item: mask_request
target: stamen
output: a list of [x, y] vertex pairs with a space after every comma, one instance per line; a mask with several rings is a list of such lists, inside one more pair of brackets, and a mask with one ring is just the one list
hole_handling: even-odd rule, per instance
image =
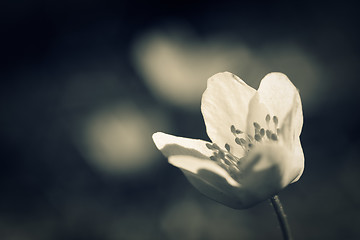
[[[253, 122], [254, 130], [253, 134], [246, 133], [241, 130], [236, 128], [234, 124], [229, 127], [231, 132], [234, 136], [236, 144], [241, 146], [245, 152], [246, 155], [254, 146], [263, 142], [274, 141], [278, 141], [278, 137], [281, 129], [277, 127], [279, 120], [277, 116], [272, 116], [268, 113], [265, 118], [267, 127], [262, 128], [258, 122]], [[230, 168], [235, 168], [238, 170], [240, 169], [238, 165], [241, 163], [241, 158], [236, 157], [235, 155], [231, 153], [232, 147], [227, 143], [224, 144], [225, 149], [219, 147], [217, 144], [213, 143], [214, 144], [206, 144], [207, 148], [213, 150], [213, 156], [210, 157], [210, 159], [217, 162], [221, 166], [225, 169], [231, 171]], [[274, 125], [270, 126], [270, 121], [272, 121]]]
[[220, 147], [215, 143], [214, 143], [211, 145], [215, 148], [214, 149], [220, 150]]
[[[231, 153], [231, 146], [227, 143], [224, 144], [225, 149], [221, 148], [215, 143], [207, 143], [205, 144], [208, 149], [212, 150], [213, 154], [208, 158], [211, 160], [227, 171], [232, 175], [239, 171], [239, 167], [238, 166], [240, 159]], [[231, 125], [230, 129], [233, 134], [234, 134], [235, 138], [235, 142], [239, 145], [245, 150], [243, 151], [249, 151], [250, 144], [250, 140], [248, 144], [248, 142], [243, 138], [236, 137], [237, 134], [242, 133], [244, 133], [242, 131], [237, 129], [234, 125]], [[229, 169], [231, 168], [232, 170]], [[249, 147], [248, 146], [249, 143]]]
[[256, 129], [260, 129], [262, 127], [256, 122], [253, 123], [253, 124], [255, 128]]
[[235, 141], [238, 145], [242, 145], [241, 144], [240, 138], [236, 137], [235, 140]]
[[266, 135], [268, 139], [271, 139], [271, 134], [273, 133], [269, 130], [266, 130]]
[[260, 134], [255, 134], [255, 136], [254, 136], [256, 141], [260, 142], [262, 138]]
[[224, 158], [223, 160], [222, 158], [222, 162], [223, 162], [227, 165], [232, 165], [232, 164], [228, 159]]
[[219, 163], [220, 161], [220, 164], [225, 165], [225, 167], [228, 167], [229, 163], [228, 165], [227, 163], [224, 159], [220, 159]]
[[240, 171], [237, 167], [233, 166], [230, 166], [229, 169], [231, 173], [235, 173], [237, 176], [237, 173], [241, 172]]
[[272, 140], [277, 141], [278, 139], [277, 140], [277, 135], [273, 133], [272, 135], [271, 133], [271, 138]]
[[263, 137], [265, 134], [265, 130], [266, 129], [262, 128], [261, 127], [260, 132], [261, 137]]
[[278, 120], [277, 116], [273, 116], [273, 121], [275, 125], [276, 128], [278, 124]]
[[244, 151], [247, 151], [247, 141], [243, 138], [237, 138], [239, 137], [235, 138], [235, 142], [242, 147]]
[[267, 114], [265, 119], [268, 124], [270, 121], [270, 116], [271, 115]]
[[212, 144], [208, 143], [206, 143], [206, 147], [211, 150], [215, 149]]
[[223, 151], [219, 151], [218, 153], [220, 158], [223, 159], [225, 158], [225, 155]]
[[238, 134], [244, 133], [240, 130], [238, 129], [237, 129], [236, 129], [235, 133]]
[[230, 152], [230, 145], [226, 143], [225, 145], [225, 149], [229, 152]]
[[236, 129], [234, 125], [233, 126], [232, 124], [230, 129], [233, 134], [236, 133]]
[[226, 157], [233, 161], [235, 161], [234, 157], [232, 155], [228, 154], [226, 154]]
[[247, 134], [247, 138], [248, 138], [250, 142], [254, 140], [254, 138], [249, 134]]
[[241, 180], [239, 179], [241, 175], [240, 172], [242, 171], [238, 170], [240, 169], [236, 167], [232, 165], [228, 167], [230, 168], [228, 169], [230, 176], [236, 180]]
[[241, 138], [240, 141], [242, 145], [246, 145], [247, 141], [243, 138]]

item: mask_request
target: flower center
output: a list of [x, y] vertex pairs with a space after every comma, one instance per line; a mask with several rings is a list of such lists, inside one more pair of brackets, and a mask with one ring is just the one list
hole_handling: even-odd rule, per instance
[[[241, 146], [245, 152], [245, 156], [255, 145], [267, 142], [277, 142], [280, 135], [280, 130], [278, 127], [278, 117], [276, 116], [271, 117], [268, 113], [265, 118], [266, 124], [266, 128], [261, 126], [258, 122], [253, 122], [254, 128], [254, 133], [253, 135], [246, 133], [242, 130], [238, 129], [233, 125], [231, 125], [230, 130], [234, 136], [235, 143]], [[220, 148], [216, 143], [207, 143], [206, 146], [209, 149], [213, 151], [213, 155], [209, 158], [214, 161], [230, 173], [230, 174], [235, 180], [239, 180], [241, 169], [241, 158], [236, 157], [233, 153], [231, 153], [230, 145], [227, 143], [224, 145], [225, 149]]]
[[273, 116], [271, 122], [271, 118], [269, 114], [267, 114], [265, 118], [266, 124], [266, 128], [262, 127], [259, 123], [255, 122], [253, 122], [254, 128], [254, 133], [253, 135], [245, 133], [242, 131], [238, 129], [233, 125], [231, 125], [230, 129], [233, 134], [235, 138], [235, 143], [239, 145], [243, 148], [245, 152], [247, 152], [256, 144], [264, 142], [271, 142], [278, 141], [278, 138], [280, 134], [280, 130], [278, 127], [278, 118], [277, 116]]
[[206, 146], [209, 149], [213, 151], [213, 155], [209, 158], [215, 162], [227, 171], [228, 171], [231, 176], [233, 179], [238, 180], [241, 175], [239, 173], [241, 172], [240, 168], [241, 158], [236, 157], [235, 155], [231, 153], [230, 145], [226, 143], [224, 147], [226, 148], [224, 149], [220, 148], [216, 143], [207, 143]]

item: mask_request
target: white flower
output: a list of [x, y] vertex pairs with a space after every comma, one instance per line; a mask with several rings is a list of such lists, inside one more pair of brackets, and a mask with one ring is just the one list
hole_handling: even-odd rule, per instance
[[273, 196], [288, 185], [297, 181], [302, 174], [304, 167], [304, 158], [299, 136], [302, 128], [303, 120], [301, 101], [298, 91], [286, 76], [281, 73], [270, 73], [263, 78], [257, 91], [233, 74], [228, 72], [216, 74], [209, 79], [207, 88], [202, 97], [202, 104], [201, 108], [206, 126], [207, 133], [212, 143], [200, 140], [178, 137], [159, 132], [153, 134], [153, 139], [157, 147], [168, 159], [171, 164], [181, 169], [192, 185], [205, 195], [232, 208], [247, 208]]

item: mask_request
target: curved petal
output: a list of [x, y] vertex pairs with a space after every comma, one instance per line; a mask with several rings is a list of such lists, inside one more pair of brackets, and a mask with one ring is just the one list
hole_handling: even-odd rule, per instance
[[[301, 107], [301, 103], [298, 94], [295, 94], [292, 103], [292, 107], [283, 119], [278, 142], [280, 148], [286, 148], [286, 152], [288, 152], [287, 157], [282, 157], [283, 161], [282, 164], [286, 170], [281, 173], [286, 180], [287, 184], [296, 182], [301, 176], [304, 169], [304, 157], [299, 136], [301, 130], [301, 126], [295, 124], [302, 124], [302, 116]], [[271, 131], [276, 131], [276, 128], [273, 122], [267, 124], [265, 118], [266, 114], [272, 112], [267, 109], [267, 105], [261, 101], [261, 97], [259, 93], [256, 93], [250, 102], [249, 108], [247, 132], [250, 134], [254, 134], [254, 127], [253, 123], [256, 122], [261, 126], [268, 126]], [[301, 121], [297, 120], [293, 118], [299, 118], [301, 115]]]
[[[230, 187], [228, 186], [236, 187], [240, 187], [240, 184], [233, 179], [226, 170], [225, 170], [213, 161], [206, 159], [197, 158], [192, 156], [180, 155], [176, 155], [178, 156], [173, 156], [169, 157], [169, 163], [177, 167], [197, 175], [209, 184], [214, 186], [218, 188], [220, 191]], [[212, 175], [216, 176], [224, 180], [223, 182], [219, 183], [216, 178], [208, 177]], [[205, 172], [213, 174], [205, 174]]]
[[215, 75], [208, 79], [207, 88], [202, 97], [202, 101], [201, 108], [209, 138], [223, 148], [226, 143], [230, 144], [234, 154], [240, 157], [243, 155], [243, 149], [236, 144], [234, 140], [235, 138], [230, 129], [232, 124], [238, 129], [245, 131], [246, 125], [246, 121], [250, 99], [252, 98], [256, 91], [239, 78], [233, 74], [228, 72], [215, 74]]
[[247, 120], [246, 132], [252, 136], [256, 135], [255, 134], [255, 128], [254, 123], [256, 123], [262, 128], [267, 129], [268, 127], [267, 126], [266, 117], [269, 113], [269, 111], [266, 105], [261, 100], [258, 92], [256, 92], [249, 104], [249, 109], [248, 113]]
[[304, 160], [304, 155], [301, 144], [300, 139], [299, 137], [295, 142], [294, 145], [293, 149], [294, 163], [294, 170], [297, 174], [297, 175], [293, 181], [291, 183], [297, 182], [300, 178], [301, 177], [304, 170], [305, 161]]
[[290, 184], [298, 175], [298, 171], [294, 168], [294, 164], [291, 162], [293, 155], [291, 151], [289, 151], [287, 147], [276, 144], [264, 144], [257, 147], [246, 156], [243, 162], [243, 179], [240, 183], [244, 189], [248, 191], [247, 197], [249, 202], [258, 203], [272, 196]]
[[268, 145], [261, 145], [244, 158], [242, 164], [238, 181], [235, 181], [228, 172], [214, 162], [207, 159], [202, 159], [191, 156], [184, 156], [178, 155], [169, 157], [169, 162], [173, 165], [181, 169], [192, 185], [202, 193], [212, 199], [230, 207], [238, 209], [242, 209], [250, 207], [269, 198], [290, 184], [298, 174], [298, 171], [289, 160], [293, 155], [287, 148], [272, 144]]
[[283, 120], [281, 127], [281, 137], [285, 143], [286, 144], [292, 149], [294, 145], [299, 138], [301, 132], [303, 121], [302, 109], [301, 104], [300, 97], [295, 95], [293, 99], [292, 106], [291, 108]]
[[163, 153], [165, 157], [168, 157], [176, 155], [182, 155], [195, 156], [193, 157], [208, 159], [212, 155], [212, 151], [207, 148], [206, 145], [207, 142], [202, 140], [179, 137], [167, 134], [160, 132], [158, 132], [153, 134], [152, 138], [157, 148]]
[[200, 140], [178, 137], [159, 132], [153, 135], [153, 139], [158, 149], [169, 159], [169, 163], [181, 169], [192, 185], [205, 195], [217, 201], [234, 208], [238, 208], [242, 205], [238, 202], [238, 198], [234, 194], [234, 189], [240, 187], [239, 183], [234, 180], [229, 174], [228, 172], [214, 162], [209, 159], [209, 156], [213, 154], [205, 145], [207, 142]]
[[[186, 170], [182, 170], [184, 174], [191, 184], [200, 192], [211, 199], [212, 199], [229, 207], [237, 209], [241, 209], [243, 205], [239, 200], [236, 195], [233, 195], [233, 190], [230, 186], [225, 184], [228, 183], [221, 177], [211, 172], [206, 171], [200, 171], [200, 174], [195, 174]], [[208, 182], [207, 178], [211, 178], [212, 182]]]
[[180, 168], [191, 184], [198, 190], [206, 196], [216, 201], [233, 208], [243, 208], [243, 203], [240, 199], [237, 193], [241, 187], [239, 183], [234, 180], [224, 169], [212, 161], [203, 159], [199, 159], [191, 156], [173, 156], [169, 158], [169, 162], [175, 166]]
[[265, 104], [269, 111], [270, 115], [277, 116], [279, 126], [282, 126], [284, 120], [289, 112], [293, 112], [291, 120], [292, 121], [291, 125], [294, 130], [295, 136], [299, 136], [300, 135], [303, 123], [303, 118], [301, 102], [299, 93], [295, 86], [291, 82], [285, 74], [279, 73], [268, 73], [262, 80], [259, 87], [258, 91], [259, 95], [259, 99], [261, 103]]

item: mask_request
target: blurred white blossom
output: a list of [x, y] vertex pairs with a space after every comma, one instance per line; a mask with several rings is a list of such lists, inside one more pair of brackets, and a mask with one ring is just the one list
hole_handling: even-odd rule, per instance
[[291, 183], [296, 182], [302, 174], [304, 167], [304, 158], [299, 136], [301, 132], [303, 121], [302, 107], [299, 92], [285, 75], [281, 73], [271, 73], [265, 76], [261, 82], [258, 90], [254, 89], [232, 73], [225, 72], [216, 74], [209, 79], [207, 88], [202, 97], [201, 109], [205, 122], [208, 136], [213, 142], [178, 137], [159, 132], [153, 135], [153, 139], [158, 149], [167, 157], [172, 165], [180, 168], [191, 183], [201, 192], [209, 197], [230, 207], [237, 208], [246, 208], [251, 206], [271, 197]]
[[239, 73], [246, 79], [248, 84], [254, 86], [259, 84], [261, 78], [267, 73], [274, 70], [287, 73], [295, 84], [301, 91], [304, 104], [316, 107], [328, 85], [320, 85], [323, 80], [320, 65], [316, 58], [299, 45], [292, 41], [275, 42], [267, 41], [260, 45], [249, 45], [244, 41], [230, 34], [214, 34], [204, 37], [197, 36], [190, 26], [178, 24], [164, 29], [153, 30], [145, 34], [140, 35], [134, 44], [132, 53], [134, 66], [154, 95], [170, 104], [187, 109], [198, 109], [202, 93], [206, 86], [206, 79], [213, 74], [226, 70]]

